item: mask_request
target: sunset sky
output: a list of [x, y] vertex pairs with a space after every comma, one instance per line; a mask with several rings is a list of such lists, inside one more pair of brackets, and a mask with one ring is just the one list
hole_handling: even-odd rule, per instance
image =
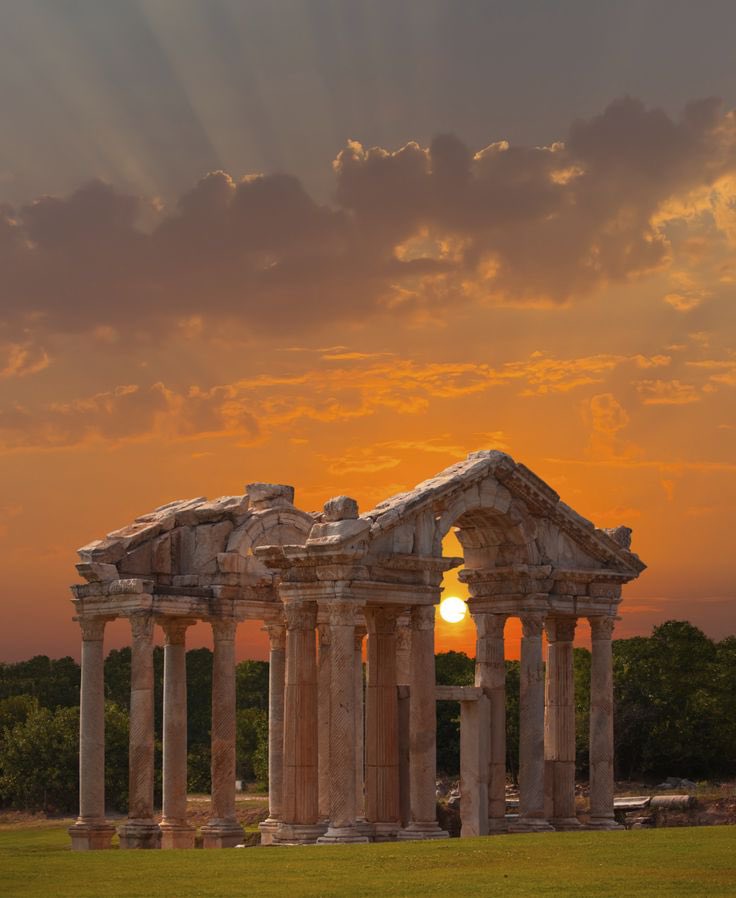
[[[70, 597], [77, 547], [172, 499], [240, 493], [254, 479], [294, 484], [298, 507], [315, 511], [333, 494], [353, 495], [364, 510], [478, 449], [501, 448], [542, 476], [574, 508], [604, 528], [627, 523], [648, 570], [626, 590], [617, 636], [644, 634], [668, 618], [689, 619], [716, 639], [736, 632], [736, 90], [736, 6], [732, 1], [516, 2], [437, 0], [4, 0], [0, 5], [0, 568], [0, 660], [79, 653]], [[472, 624], [438, 627], [438, 648], [472, 649]], [[252, 626], [239, 628], [239, 658], [264, 657], [264, 635]], [[112, 625], [108, 645], [127, 644], [126, 626]], [[190, 644], [209, 644], [202, 626]]]

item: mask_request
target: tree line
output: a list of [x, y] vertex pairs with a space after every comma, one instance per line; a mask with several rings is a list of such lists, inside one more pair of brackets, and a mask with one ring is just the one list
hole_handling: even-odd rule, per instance
[[[736, 636], [715, 642], [687, 621], [667, 621], [647, 637], [613, 640], [616, 776], [627, 779], [653, 779], [671, 775], [693, 778], [721, 777], [736, 774]], [[0, 805], [67, 813], [76, 811], [78, 788], [79, 665], [71, 658], [53, 659], [39, 655], [25, 662], [0, 664]], [[267, 783], [268, 719], [268, 663], [244, 660], [236, 668], [238, 778], [248, 782]], [[124, 811], [127, 804], [128, 719], [130, 695], [130, 648], [111, 650], [105, 661], [106, 727], [106, 792], [109, 808]], [[188, 787], [191, 792], [209, 792], [212, 652], [203, 648], [186, 652], [188, 708]], [[577, 776], [587, 779], [590, 654], [585, 648], [574, 648], [577, 761]], [[437, 771], [455, 777], [459, 770], [459, 704], [440, 701], [437, 706]], [[518, 775], [519, 718], [519, 662], [507, 660], [507, 770], [512, 779]], [[474, 661], [463, 653], [450, 651], [436, 655], [436, 679], [442, 685], [470, 685], [474, 680]], [[154, 649], [156, 789], [160, 794], [163, 674], [163, 649]]]

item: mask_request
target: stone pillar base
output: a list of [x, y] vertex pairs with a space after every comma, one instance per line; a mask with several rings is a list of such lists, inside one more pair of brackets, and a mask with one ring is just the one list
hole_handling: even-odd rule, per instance
[[400, 829], [400, 824], [397, 820], [396, 822], [370, 822], [372, 833], [371, 840], [375, 842], [387, 842], [396, 840]]
[[176, 824], [163, 822], [160, 824], [161, 838], [161, 849], [193, 849], [195, 846], [195, 838], [196, 832], [195, 828], [187, 824]]
[[243, 843], [244, 837], [244, 833], [242, 827], [235, 822], [223, 822], [225, 823], [207, 824], [201, 828], [201, 833], [203, 837], [203, 845], [204, 849], [231, 848]]
[[489, 818], [488, 823], [488, 835], [505, 833], [508, 831], [509, 825], [508, 821], [504, 818]]
[[626, 828], [620, 824], [612, 817], [591, 817], [585, 827], [586, 829], [597, 830], [622, 830]]
[[71, 847], [73, 851], [98, 850], [109, 849], [112, 837], [116, 831], [113, 825], [106, 823], [93, 823], [77, 822], [68, 829], [72, 843]]
[[279, 825], [279, 820], [270, 817], [257, 825], [261, 835], [261, 845], [269, 845], [273, 844], [275, 835]]
[[157, 849], [161, 847], [161, 831], [158, 825], [154, 823], [126, 823], [120, 827], [118, 831], [120, 844], [120, 849]]
[[321, 824], [300, 824], [294, 823], [290, 824], [280, 823], [276, 833], [273, 838], [272, 844], [277, 845], [294, 845], [313, 844], [317, 842], [318, 838], [324, 834], [326, 829], [325, 825]]
[[369, 842], [374, 841], [374, 830], [373, 825], [364, 818], [362, 817], [356, 820], [355, 829], [362, 835], [366, 837]]
[[320, 836], [317, 840], [318, 844], [365, 843], [369, 842], [369, 838], [361, 833], [355, 826], [335, 827], [330, 826], [324, 835]]
[[406, 841], [449, 838], [449, 833], [441, 829], [436, 821], [428, 822], [412, 822], [405, 828], [399, 832], [397, 837], [399, 841]]
[[576, 817], [560, 818], [556, 818], [552, 817], [550, 822], [556, 831], [563, 831], [578, 830], [582, 828], [582, 825]]
[[548, 832], [555, 831], [550, 822], [542, 818], [529, 818], [520, 819], [509, 825], [508, 832], [513, 833], [544, 832]]

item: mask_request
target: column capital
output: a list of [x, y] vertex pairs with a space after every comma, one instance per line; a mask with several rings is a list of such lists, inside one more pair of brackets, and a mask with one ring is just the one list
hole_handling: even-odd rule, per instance
[[389, 635], [395, 633], [397, 619], [401, 614], [403, 609], [392, 606], [365, 606], [365, 613], [368, 632], [371, 634], [382, 634]]
[[146, 611], [137, 611], [129, 615], [130, 624], [133, 638], [135, 640], [150, 640], [153, 635], [154, 619], [150, 612]]
[[88, 618], [80, 617], [78, 620], [80, 627], [83, 641], [102, 641], [104, 636], [105, 625], [109, 619], [107, 618]]
[[231, 618], [221, 618], [219, 619], [213, 619], [211, 623], [213, 634], [214, 642], [234, 642], [237, 626], [237, 621]]
[[496, 638], [503, 637], [505, 625], [508, 615], [491, 612], [477, 612], [470, 608], [471, 615], [476, 626], [477, 637], [482, 638], [487, 637]]
[[284, 610], [287, 630], [305, 630], [314, 629], [316, 625], [317, 608], [316, 603], [312, 602], [298, 603], [285, 603]]
[[164, 632], [165, 636], [164, 645], [185, 645], [186, 631], [195, 621], [185, 618], [172, 618], [169, 617], [158, 620]]
[[278, 622], [267, 622], [262, 629], [268, 634], [269, 640], [269, 646], [271, 651], [285, 650], [286, 636], [286, 627], [284, 622], [280, 621]]
[[573, 642], [577, 623], [577, 618], [557, 617], [549, 617], [545, 622], [545, 630], [548, 642]]
[[329, 612], [329, 621], [330, 627], [346, 627], [355, 626], [358, 618], [357, 612], [363, 607], [352, 601], [336, 601], [328, 603], [327, 607]]
[[600, 617], [594, 616], [588, 618], [590, 624], [592, 641], [604, 641], [611, 640], [613, 631], [615, 624], [615, 618], [611, 616]]
[[412, 630], [434, 630], [435, 624], [435, 605], [412, 606], [411, 613], [410, 626]]
[[546, 616], [545, 612], [525, 612], [520, 615], [522, 626], [522, 633], [524, 638], [528, 638], [541, 637], [542, 632]]

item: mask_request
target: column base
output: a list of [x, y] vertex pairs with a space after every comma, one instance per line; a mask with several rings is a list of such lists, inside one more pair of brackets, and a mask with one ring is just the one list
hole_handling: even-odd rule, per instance
[[397, 837], [398, 841], [413, 841], [418, 840], [441, 839], [449, 838], [449, 833], [441, 829], [439, 825], [436, 821], [419, 822], [413, 821], [405, 828], [400, 831]]
[[555, 830], [548, 820], [541, 818], [528, 817], [519, 819], [508, 826], [508, 832], [513, 833], [546, 832], [551, 832]]
[[244, 837], [244, 832], [241, 826], [235, 821], [224, 821], [222, 822], [215, 822], [207, 824], [201, 828], [201, 833], [203, 837], [203, 847], [206, 849], [233, 848], [238, 845], [243, 843]]
[[315, 844], [320, 836], [324, 835], [326, 830], [325, 824], [318, 824], [280, 823], [274, 836], [272, 844], [277, 845], [294, 845]]
[[160, 825], [161, 837], [161, 849], [193, 849], [195, 846], [195, 839], [196, 831], [194, 827], [184, 823], [170, 823], [162, 821]]
[[361, 833], [353, 824], [352, 826], [336, 827], [329, 826], [325, 834], [316, 839], [318, 844], [330, 844], [365, 843], [369, 842], [369, 838]]
[[585, 827], [585, 828], [593, 830], [622, 830], [626, 828], [617, 822], [614, 817], [591, 817]]
[[550, 822], [556, 831], [567, 831], [578, 830], [582, 828], [582, 825], [576, 817], [560, 818], [556, 818], [552, 817]]
[[387, 842], [396, 841], [398, 835], [400, 830], [400, 824], [398, 821], [390, 822], [382, 822], [369, 822], [372, 834], [371, 841], [378, 842]]
[[261, 845], [264, 846], [273, 844], [275, 835], [279, 825], [279, 819], [269, 817], [257, 825], [261, 835]]
[[115, 827], [107, 822], [91, 823], [78, 821], [67, 829], [72, 841], [71, 851], [102, 850], [111, 848], [111, 840], [116, 831]]
[[161, 831], [158, 825], [154, 823], [126, 823], [121, 826], [118, 831], [120, 844], [120, 849], [159, 849], [161, 846]]
[[508, 832], [509, 824], [505, 817], [498, 818], [488, 818], [488, 835], [500, 834]]
[[373, 825], [363, 817], [356, 819], [355, 829], [370, 842], [374, 840], [374, 830]]

